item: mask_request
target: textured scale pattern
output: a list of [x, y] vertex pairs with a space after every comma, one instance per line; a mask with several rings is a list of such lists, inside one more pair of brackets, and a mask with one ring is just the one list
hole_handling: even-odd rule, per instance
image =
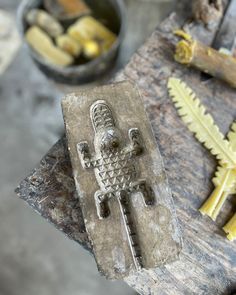
[[97, 131], [98, 130], [105, 127], [105, 128], [112, 127], [114, 124], [114, 122], [110, 109], [106, 107], [106, 106], [102, 104], [99, 104], [93, 108], [93, 113], [94, 119], [93, 121], [94, 127]]

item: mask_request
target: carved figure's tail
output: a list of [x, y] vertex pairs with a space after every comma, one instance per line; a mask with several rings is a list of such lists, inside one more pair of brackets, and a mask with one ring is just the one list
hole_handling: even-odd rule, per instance
[[143, 268], [141, 251], [138, 243], [138, 239], [134, 223], [133, 223], [130, 211], [129, 200], [126, 192], [121, 190], [118, 200], [124, 223], [127, 235], [130, 248], [135, 266], [138, 271], [142, 269]]

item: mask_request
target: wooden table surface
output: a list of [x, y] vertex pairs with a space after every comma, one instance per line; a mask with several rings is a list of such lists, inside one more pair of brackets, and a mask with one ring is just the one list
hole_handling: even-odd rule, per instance
[[[174, 44], [175, 40], [172, 34], [173, 30], [180, 27], [184, 22], [184, 18], [172, 13], [153, 34], [134, 56], [124, 70], [115, 79], [119, 81], [128, 79], [136, 82], [142, 93], [145, 106], [151, 122], [163, 158], [177, 213], [183, 237], [183, 250], [178, 261], [161, 268], [142, 272], [127, 278], [126, 282], [141, 294], [231, 294], [236, 287], [236, 243], [227, 241], [221, 228], [232, 215], [236, 208], [235, 199], [231, 198], [226, 203], [216, 222], [200, 215], [198, 209], [210, 194], [213, 188], [211, 181], [217, 163], [207, 150], [196, 140], [179, 118], [170, 98], [167, 92], [167, 79], [172, 76], [180, 78], [192, 87], [213, 117], [223, 133], [227, 133], [236, 115], [236, 92], [226, 85], [213, 79], [205, 83], [201, 82], [199, 72], [184, 67], [174, 62], [173, 57]], [[68, 236], [92, 252], [86, 233], [78, 199], [76, 195], [65, 137], [49, 151], [38, 167], [22, 182], [17, 190], [18, 195], [23, 199], [40, 214]], [[209, 30], [201, 25], [187, 25], [194, 36], [208, 44], [212, 42], [217, 28]]]

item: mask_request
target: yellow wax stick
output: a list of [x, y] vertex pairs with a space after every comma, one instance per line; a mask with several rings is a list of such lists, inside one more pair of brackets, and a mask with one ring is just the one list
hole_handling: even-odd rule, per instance
[[49, 36], [39, 28], [35, 26], [32, 26], [26, 33], [25, 37], [30, 46], [40, 55], [46, 60], [51, 63], [59, 66], [63, 66], [64, 67], [72, 64], [74, 60], [72, 56], [60, 49], [55, 46]]
[[40, 9], [33, 9], [29, 11], [26, 16], [26, 20], [29, 24], [34, 26], [34, 25], [39, 27], [49, 34], [52, 37], [56, 37], [62, 34], [64, 30], [61, 24], [52, 16], [45, 11]]
[[73, 56], [77, 57], [81, 54], [82, 50], [82, 46], [76, 41], [68, 35], [64, 34], [65, 35], [61, 35], [56, 38], [56, 43], [59, 48]]
[[86, 42], [91, 41], [93, 41], [97, 43], [101, 48], [101, 53], [105, 52], [109, 50], [116, 39], [116, 35], [107, 28], [97, 20], [90, 16], [87, 16], [80, 18], [77, 22], [68, 29], [68, 34], [73, 38], [79, 42], [82, 46], [86, 46]]

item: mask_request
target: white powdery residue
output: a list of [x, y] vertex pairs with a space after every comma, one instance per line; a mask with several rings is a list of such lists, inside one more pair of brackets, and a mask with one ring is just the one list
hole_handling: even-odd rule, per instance
[[[152, 188], [154, 195], [155, 201], [156, 199], [156, 204], [158, 204], [159, 206], [160, 200], [160, 195], [159, 184], [152, 184]], [[156, 208], [156, 205], [155, 206]]]
[[[75, 169], [73, 172], [74, 174], [74, 178], [77, 179], [78, 177], [78, 173]], [[80, 185], [76, 183], [77, 187], [78, 186]]]
[[160, 228], [158, 224], [153, 222], [152, 220], [148, 225], [149, 228], [155, 233], [160, 233], [161, 232]]
[[87, 224], [87, 228], [92, 230], [93, 231], [95, 227], [96, 226], [94, 222], [91, 222]]
[[[150, 153], [150, 158], [151, 156], [152, 162], [151, 169], [153, 173], [156, 177], [160, 177], [164, 171], [163, 167], [163, 163], [162, 162], [161, 157], [158, 151], [156, 150], [155, 150]], [[158, 156], [157, 157], [157, 152], [158, 152]]]
[[138, 208], [142, 208], [143, 206], [143, 197], [141, 193], [137, 192], [135, 193], [133, 193], [132, 196], [132, 201], [133, 207]]
[[125, 227], [123, 218], [121, 218], [121, 229], [122, 237], [124, 241], [128, 241], [127, 237], [127, 233]]
[[77, 179], [78, 179], [78, 172], [76, 171], [74, 171], [74, 176], [76, 187], [77, 192], [79, 192], [79, 198], [82, 199], [83, 199], [86, 194], [85, 193], [82, 189], [81, 191], [80, 185]]
[[125, 262], [125, 256], [122, 249], [121, 248], [116, 246], [112, 251], [112, 255], [114, 263], [114, 267], [121, 273], [124, 273], [126, 271]]
[[56, 221], [57, 224], [61, 224], [59, 223], [63, 222], [64, 218], [65, 218], [64, 214], [60, 209], [56, 208], [55, 209], [51, 209], [50, 212], [50, 214], [53, 220]]

